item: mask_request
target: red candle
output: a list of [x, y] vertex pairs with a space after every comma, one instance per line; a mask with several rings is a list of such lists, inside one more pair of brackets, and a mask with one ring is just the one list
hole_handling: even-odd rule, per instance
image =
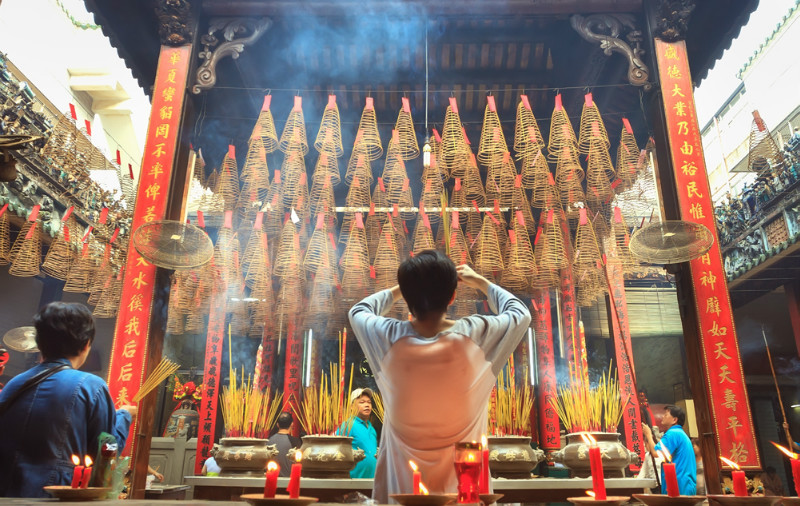
[[91, 477], [92, 471], [92, 466], [93, 462], [91, 458], [87, 455], [84, 460], [85, 460], [85, 466], [83, 470], [83, 474], [81, 479], [80, 488], [87, 488]]
[[489, 488], [490, 478], [489, 455], [488, 442], [485, 434], [482, 438], [482, 461], [480, 485], [480, 493], [485, 494], [489, 494], [490, 492]]
[[476, 453], [470, 451], [463, 460], [455, 462], [455, 467], [458, 480], [458, 494], [457, 503], [476, 503], [480, 502], [479, 495], [480, 467], [480, 462]]
[[414, 495], [418, 495], [422, 494], [420, 484], [421, 486], [421, 473], [418, 469], [417, 465], [413, 461], [409, 460], [409, 464], [413, 472], [412, 476], [413, 480], [412, 488], [412, 492]]
[[264, 490], [264, 498], [274, 498], [276, 493], [278, 476], [279, 474], [279, 467], [277, 463], [273, 461], [270, 461], [267, 466], [266, 475], [266, 480]]
[[290, 498], [299, 498], [300, 483], [300, 479], [302, 467], [301, 461], [302, 459], [302, 453], [298, 450], [295, 454], [296, 463], [292, 464], [289, 482], [287, 486], [287, 491]]
[[740, 470], [733, 470], [732, 475], [734, 491], [734, 496], [741, 497], [748, 496], [745, 472]]
[[592, 482], [593, 490], [595, 494], [595, 500], [603, 500], [603, 501], [607, 499], [603, 472], [601, 449], [596, 445], [596, 442], [592, 436], [588, 434], [583, 434], [582, 437], [589, 446], [589, 454]]
[[667, 495], [671, 497], [678, 497], [680, 493], [676, 472], [676, 468], [674, 463], [666, 462], [662, 464], [662, 468], [664, 473], [664, 479], [666, 486], [667, 491]]
[[800, 497], [800, 460], [794, 458], [790, 460], [793, 479], [796, 493]]
[[80, 465], [80, 458], [76, 455], [72, 455], [71, 458], [75, 466], [73, 473], [71, 484], [71, 488], [80, 488], [80, 485], [83, 475], [84, 466]]

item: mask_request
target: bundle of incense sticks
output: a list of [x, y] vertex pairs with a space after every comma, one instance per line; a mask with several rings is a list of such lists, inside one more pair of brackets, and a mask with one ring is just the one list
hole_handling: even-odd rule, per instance
[[142, 384], [138, 392], [133, 398], [133, 402], [138, 402], [165, 380], [179, 369], [179, 365], [166, 358], [163, 358], [154, 369], [147, 377]]
[[627, 403], [627, 398], [623, 399], [621, 393], [620, 385], [615, 373], [612, 377], [610, 366], [608, 372], [602, 376], [596, 387], [592, 387], [588, 384], [583, 382], [571, 382], [569, 386], [560, 386], [558, 398], [550, 401], [563, 425], [570, 433], [589, 431], [615, 432], [622, 417], [623, 406]]

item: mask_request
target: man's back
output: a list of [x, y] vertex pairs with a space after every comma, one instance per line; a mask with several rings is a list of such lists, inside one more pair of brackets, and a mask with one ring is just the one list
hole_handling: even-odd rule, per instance
[[[69, 484], [74, 467], [70, 455], [96, 455], [97, 438], [101, 432], [111, 432], [118, 440], [120, 448], [124, 447], [130, 417], [122, 423], [124, 431], [114, 430], [116, 419], [113, 403], [103, 380], [91, 374], [65, 368], [22, 394], [0, 418], [0, 484], [0, 496], [13, 497], [48, 497], [41, 487], [48, 485]], [[11, 379], [0, 395], [0, 401], [7, 399], [30, 377], [57, 363], [69, 363], [65, 358], [39, 365]]]
[[289, 477], [292, 461], [290, 461], [287, 455], [290, 450], [294, 448], [300, 448], [302, 441], [298, 438], [288, 434], [276, 433], [268, 439], [268, 445], [275, 445], [278, 451], [277, 455], [274, 459], [279, 465], [279, 475], [282, 477]]

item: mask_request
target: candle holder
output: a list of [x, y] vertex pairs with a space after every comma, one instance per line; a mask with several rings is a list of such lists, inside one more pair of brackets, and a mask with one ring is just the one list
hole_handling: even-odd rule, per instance
[[708, 495], [707, 497], [711, 506], [773, 506], [783, 499], [779, 496], [746, 496], [724, 495]]
[[390, 497], [403, 506], [443, 506], [454, 501], [455, 497], [451, 494], [390, 494]]
[[630, 498], [629, 496], [609, 496], [604, 500], [598, 500], [591, 496], [587, 496], [569, 497], [568, 496], [567, 501], [580, 506], [584, 505], [599, 506], [619, 506], [626, 502], [628, 502]]
[[76, 488], [72, 488], [68, 485], [63, 486], [48, 486], [42, 487], [45, 491], [54, 497], [62, 501], [85, 501], [101, 499], [106, 497], [111, 490], [111, 487], [98, 487]]
[[455, 444], [455, 454], [454, 463], [458, 481], [458, 492], [457, 503], [480, 503], [479, 490], [479, 485], [481, 466], [481, 456], [482, 444], [475, 442], [460, 442]]
[[648, 506], [694, 506], [702, 502], [706, 499], [706, 496], [693, 495], [672, 497], [662, 494], [633, 494], [633, 497]]
[[276, 496], [271, 498], [266, 498], [260, 493], [256, 493], [252, 494], [243, 494], [239, 497], [251, 505], [263, 505], [268, 504], [271, 506], [306, 506], [314, 503], [318, 501], [319, 498], [302, 496], [295, 498], [291, 498], [287, 495], [276, 494]]
[[781, 504], [784, 506], [800, 506], [800, 497], [782, 497], [781, 500]]

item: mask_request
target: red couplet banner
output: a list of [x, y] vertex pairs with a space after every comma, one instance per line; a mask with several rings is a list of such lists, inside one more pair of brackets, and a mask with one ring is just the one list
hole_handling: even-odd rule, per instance
[[[290, 318], [287, 328], [286, 355], [284, 374], [283, 396], [284, 402], [283, 410], [292, 412], [292, 404], [297, 410], [300, 400], [300, 396], [302, 365], [302, 352], [303, 348], [302, 333], [298, 332], [295, 323], [295, 318]], [[299, 434], [299, 424], [295, 423], [293, 426], [293, 430]], [[349, 393], [345, 393], [346, 399], [349, 399]]]
[[277, 342], [271, 335], [267, 335], [266, 330], [262, 342], [262, 365], [259, 378], [258, 378], [260, 390], [265, 390], [271, 387], [272, 383], [272, 378], [274, 374], [276, 348]]
[[[152, 102], [151, 112], [131, 229], [135, 231], [143, 224], [165, 218], [168, 194], [188, 73], [190, 56], [190, 45], [175, 48], [163, 46], [160, 52]], [[120, 305], [111, 352], [108, 381], [109, 389], [117, 407], [128, 404], [141, 386], [145, 372], [151, 311], [156, 268], [138, 254], [131, 240], [129, 244]], [[131, 455], [136, 441], [136, 420], [134, 420], [126, 447], [123, 455]]]
[[[606, 271], [611, 292], [611, 318], [617, 367], [623, 398], [627, 398], [623, 410], [624, 433], [628, 449], [639, 455], [644, 463], [645, 453], [641, 431], [641, 415], [636, 387], [635, 374], [628, 316], [627, 303], [624, 287], [624, 280], [622, 267], [617, 261], [609, 260]], [[639, 466], [631, 464], [631, 470], [637, 471]]]
[[560, 428], [558, 416], [551, 403], [557, 399], [557, 382], [552, 333], [550, 295], [549, 290], [537, 290], [533, 300], [533, 311], [539, 387], [537, 398], [539, 405], [538, 415], [539, 423], [539, 439], [540, 447], [545, 450], [560, 450]]
[[708, 253], [689, 262], [698, 318], [699, 332], [705, 368], [705, 380], [717, 444], [721, 455], [737, 463], [744, 469], [760, 469], [761, 465], [743, 373], [725, 273], [723, 267], [716, 229], [713, 206], [703, 154], [685, 43], [681, 41], [669, 43], [656, 39], [656, 54], [667, 125], [671, 157], [678, 195], [681, 219], [705, 225], [714, 235], [714, 244]]
[[216, 288], [212, 294], [212, 303], [207, 332], [207, 337], [204, 361], [204, 387], [199, 411], [200, 421], [198, 432], [196, 456], [195, 461], [195, 474], [199, 475], [202, 470], [203, 463], [209, 456], [215, 439], [218, 403], [220, 388], [220, 369], [222, 361], [222, 355], [226, 314], [226, 296], [225, 283], [220, 279], [214, 284]]

